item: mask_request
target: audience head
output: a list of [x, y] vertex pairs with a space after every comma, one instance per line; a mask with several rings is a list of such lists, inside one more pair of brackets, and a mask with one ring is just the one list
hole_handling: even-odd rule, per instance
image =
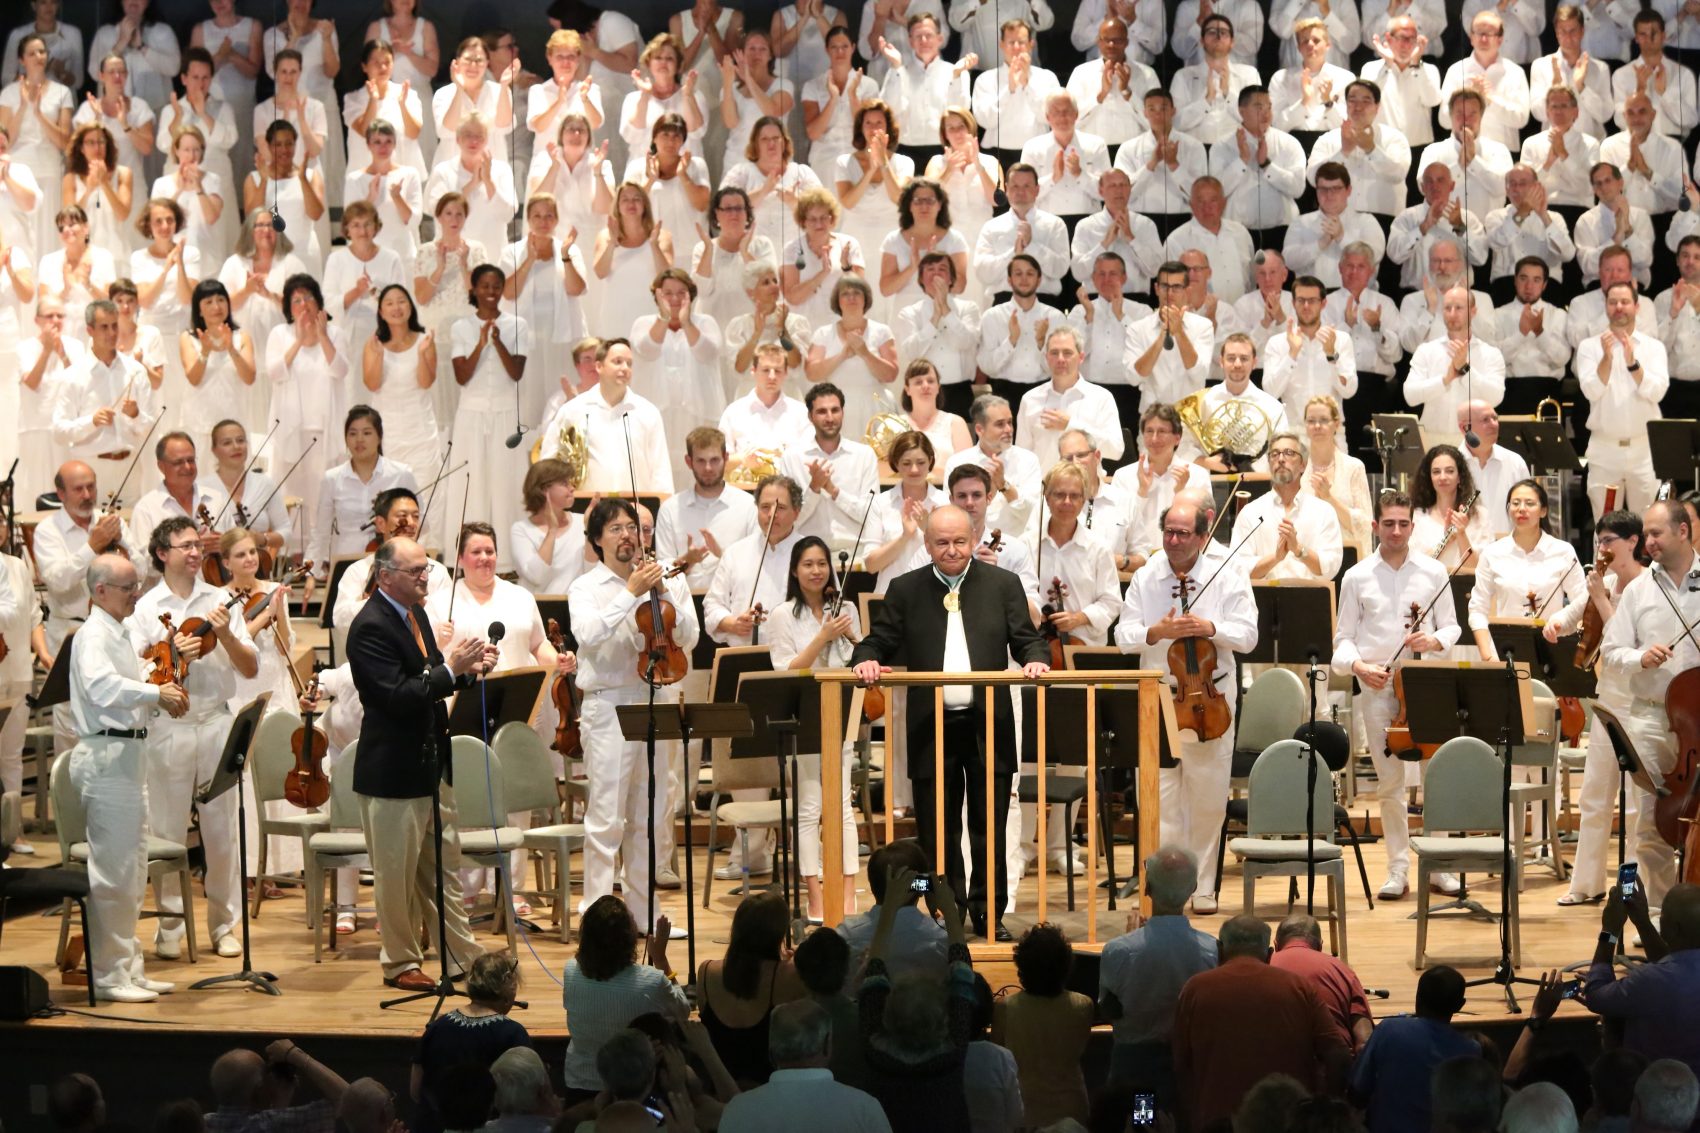
[[[887, 877], [894, 868], [908, 870], [919, 876], [930, 872], [931, 862], [918, 839], [899, 839], [875, 851], [870, 857], [868, 864], [868, 876], [869, 886], [876, 902], [883, 904], [887, 895], [885, 889]], [[901, 904], [914, 905], [921, 899], [921, 894], [912, 891], [890, 895]]]
[[657, 1071], [657, 1057], [655, 1045], [647, 1034], [633, 1027], [615, 1033], [599, 1048], [596, 1058], [596, 1068], [604, 1087], [614, 1100], [642, 1100], [651, 1092]]
[[767, 891], [746, 899], [739, 904], [733, 916], [730, 937], [723, 962], [722, 977], [726, 990], [740, 999], [753, 999], [761, 993], [765, 963], [778, 963], [787, 936], [789, 917], [785, 900], [779, 893]]
[[1248, 914], [1242, 914], [1226, 920], [1218, 934], [1218, 951], [1221, 962], [1243, 957], [1266, 962], [1270, 953], [1270, 931], [1267, 923], [1256, 917]]
[[1322, 946], [1322, 937], [1320, 925], [1315, 917], [1302, 913], [1295, 913], [1285, 918], [1278, 926], [1275, 937], [1275, 947], [1277, 951], [1293, 942], [1302, 942], [1311, 948], [1320, 951]]
[[798, 945], [793, 956], [793, 965], [800, 979], [811, 994], [820, 997], [835, 997], [842, 994], [848, 979], [851, 955], [848, 942], [836, 931], [822, 930], [812, 932]]
[[386, 1086], [371, 1077], [362, 1077], [350, 1083], [338, 1105], [337, 1117], [348, 1133], [390, 1133], [397, 1119], [394, 1093]]
[[1415, 1001], [1415, 1013], [1419, 1016], [1448, 1022], [1463, 1007], [1465, 1000], [1465, 982], [1462, 975], [1455, 969], [1446, 965], [1437, 965], [1424, 971], [1418, 979]]
[[641, 933], [622, 899], [612, 894], [598, 898], [580, 917], [579, 942], [576, 958], [582, 972], [591, 979], [608, 980], [634, 962]]
[[1503, 1100], [1503, 1087], [1497, 1066], [1483, 1057], [1461, 1056], [1444, 1061], [1435, 1069], [1430, 1082], [1431, 1133], [1497, 1133]]
[[496, 1085], [489, 1069], [481, 1065], [464, 1063], [451, 1066], [437, 1073], [431, 1083], [442, 1128], [447, 1133], [468, 1133], [482, 1128], [492, 1116]]
[[1589, 1069], [1589, 1081], [1593, 1102], [1590, 1112], [1584, 1116], [1592, 1124], [1604, 1119], [1619, 1119], [1626, 1121], [1631, 1115], [1638, 1080], [1650, 1061], [1640, 1053], [1621, 1047], [1604, 1049]]
[[[1700, 887], [1690, 883], [1680, 883], [1668, 890], [1661, 909], [1660, 928], [1665, 942], [1672, 951], [1684, 951], [1700, 947]], [[1667, 507], [1667, 515], [1677, 509]]]
[[1042, 922], [1028, 928], [1017, 942], [1014, 951], [1014, 963], [1023, 991], [1039, 997], [1054, 998], [1065, 993], [1074, 958], [1073, 948], [1064, 931], [1054, 923]]
[[1542, 1081], [1525, 1086], [1511, 1095], [1503, 1107], [1500, 1129], [1504, 1133], [1578, 1133], [1578, 1117], [1570, 1097], [1557, 1084]]
[[1307, 1088], [1289, 1075], [1276, 1073], [1267, 1075], [1246, 1092], [1232, 1118], [1232, 1133], [1287, 1133], [1299, 1106], [1311, 1096]]
[[1632, 1112], [1632, 1127], [1636, 1133], [1680, 1133], [1693, 1126], [1700, 1103], [1700, 1085], [1692, 1069], [1684, 1062], [1667, 1058], [1650, 1062], [1635, 1082]]
[[775, 1069], [824, 1068], [830, 1063], [832, 1020], [828, 1012], [815, 1001], [804, 999], [776, 1005], [771, 1012], [768, 1045], [769, 1059]]
[[90, 1075], [78, 1072], [64, 1075], [50, 1084], [47, 1095], [48, 1113], [54, 1129], [62, 1133], [84, 1133], [98, 1128], [106, 1123], [106, 1105], [100, 1086]]
[[521, 980], [518, 959], [505, 950], [486, 952], [475, 958], [470, 968], [466, 986], [468, 996], [475, 1003], [498, 1010], [504, 1014], [511, 1009], [517, 996]]

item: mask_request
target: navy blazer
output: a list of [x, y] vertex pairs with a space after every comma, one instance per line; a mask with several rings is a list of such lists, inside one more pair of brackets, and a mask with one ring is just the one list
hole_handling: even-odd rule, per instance
[[396, 606], [375, 590], [350, 624], [346, 653], [363, 712], [354, 782], [357, 794], [387, 798], [416, 798], [432, 795], [438, 777], [448, 769], [450, 746], [446, 700], [457, 688], [471, 687], [477, 679], [470, 672], [458, 678], [447, 668], [423, 606], [412, 609], [427, 647], [424, 657]]

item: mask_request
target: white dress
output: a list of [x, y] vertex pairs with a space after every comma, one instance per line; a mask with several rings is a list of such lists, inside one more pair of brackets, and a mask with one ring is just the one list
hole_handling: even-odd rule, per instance
[[[484, 347], [472, 376], [462, 387], [451, 436], [462, 459], [467, 459], [466, 516], [484, 518], [500, 533], [524, 515], [519, 487], [529, 466], [529, 451], [525, 445], [511, 450], [497, 440], [512, 432], [516, 419], [523, 421], [534, 418], [517, 417], [517, 407], [523, 400], [519, 386], [530, 380], [535, 386], [542, 383], [531, 372], [532, 324], [520, 316], [500, 313], [495, 325], [510, 353], [527, 357], [526, 375], [516, 384], [507, 374], [493, 340]], [[437, 345], [453, 357], [470, 358], [478, 342], [484, 323], [470, 315], [454, 322], [450, 342]], [[513, 550], [505, 544], [499, 544], [498, 571], [512, 570]]]
[[[810, 143], [808, 162], [824, 185], [832, 186], [837, 176], [839, 158], [852, 152], [854, 127], [853, 111], [864, 99], [877, 97], [879, 84], [865, 76], [853, 90], [841, 94], [831, 112], [827, 129], [821, 136]], [[825, 106], [828, 100], [827, 75], [822, 73], [806, 79], [799, 103], [812, 103], [817, 106]], [[804, 39], [811, 35], [820, 40], [818, 29], [804, 31]], [[800, 40], [797, 51], [801, 51], [803, 45]], [[794, 5], [784, 11], [794, 12]]]
[[[460, 392], [454, 377], [448, 348], [453, 323], [468, 312], [468, 287], [462, 283], [463, 274], [469, 278], [472, 268], [492, 262], [481, 243], [468, 239], [464, 249], [447, 257], [441, 284], [427, 303], [419, 304], [419, 318], [423, 326], [434, 335], [437, 345], [438, 375], [431, 391], [435, 415], [438, 420], [453, 420]], [[433, 241], [420, 247], [414, 261], [414, 276], [431, 276], [436, 268], [437, 243]], [[421, 482], [430, 478], [435, 472], [427, 472], [421, 476]], [[409, 280], [410, 294], [417, 291]]]
[[[224, 181], [210, 169], [203, 170], [202, 190], [210, 197], [218, 197], [224, 202], [219, 221], [208, 224], [197, 193], [194, 189], [180, 187], [177, 172], [174, 167], [171, 172], [157, 179], [153, 184], [148, 198], [168, 198], [174, 200], [184, 212], [186, 223], [185, 230], [206, 263], [222, 263], [231, 251], [225, 239], [224, 217], [234, 209], [240, 213], [240, 203], [231, 201]], [[102, 208], [101, 212], [110, 219], [110, 210]], [[134, 201], [131, 216], [136, 215]], [[95, 238], [91, 228], [91, 241]]]
[[[340, 106], [335, 89], [335, 76], [327, 74], [324, 64], [324, 46], [321, 39], [322, 32], [315, 23], [313, 30], [294, 45], [303, 58], [299, 88], [322, 103], [328, 117], [321, 162], [327, 193], [339, 192], [344, 180], [346, 166], [343, 123], [340, 118]], [[263, 53], [266, 72], [275, 77], [275, 55], [288, 44], [287, 24], [281, 24], [267, 30], [263, 39]], [[330, 31], [332, 49], [342, 58], [334, 23]], [[326, 205], [342, 203], [333, 197]]]
[[[237, 171], [244, 175], [252, 168], [254, 137], [252, 126], [252, 115], [256, 102], [256, 78], [246, 76], [231, 62], [216, 67], [213, 78], [213, 92], [232, 109], [238, 136], [231, 152], [231, 160]], [[201, 30], [204, 48], [216, 56], [223, 43], [230, 42], [235, 56], [247, 59], [249, 45], [262, 37], [263, 29], [258, 21], [250, 17], [238, 17], [237, 22], [229, 28], [220, 27], [215, 20], [206, 20], [197, 25]]]
[[[392, 84], [409, 83], [411, 92], [420, 97], [422, 110], [424, 93], [433, 90], [436, 78], [435, 74], [427, 74], [410, 58], [396, 51], [391, 76]], [[378, 20], [378, 39], [389, 44], [404, 43], [412, 52], [423, 53], [425, 49], [425, 28], [431, 22], [423, 18], [416, 18], [411, 32], [405, 37], [398, 37], [393, 32], [388, 18]], [[435, 153], [437, 135], [432, 115], [423, 113], [420, 117], [421, 127], [417, 143], [421, 152], [422, 174], [428, 170], [423, 164], [425, 156]], [[355, 116], [349, 115], [347, 121], [353, 121]]]
[[[570, 346], [587, 335], [584, 307], [593, 275], [576, 247], [570, 253], [575, 268], [586, 283], [586, 293], [575, 298], [566, 294], [559, 236], [551, 238], [549, 259], [531, 265], [517, 301], [501, 300], [505, 330], [507, 315], [517, 312], [531, 330], [525, 380], [521, 382], [522, 422], [539, 421], [549, 392], [558, 388], [557, 379], [571, 367]], [[502, 251], [499, 264], [506, 278], [511, 279], [528, 252], [524, 241], [509, 244]]]
[[[212, 121], [211, 126], [185, 102], [179, 103], [187, 118], [202, 133], [204, 141], [203, 168], [223, 186], [234, 187], [238, 185], [231, 157], [238, 138], [236, 121], [230, 107], [210, 96], [205, 108]], [[156, 152], [164, 163], [163, 173], [173, 173], [177, 165], [170, 149], [180, 117], [176, 109], [166, 104], [159, 113], [155, 142]], [[239, 235], [241, 224], [240, 199], [233, 204], [226, 194], [226, 205], [216, 225], [223, 242], [209, 252], [216, 253], [216, 262], [220, 262], [234, 245]], [[203, 257], [208, 257], [209, 249], [202, 248]]]
[[[854, 237], [866, 252], [875, 252], [882, 247], [887, 236], [898, 228], [898, 205], [888, 197], [884, 180], [868, 185], [855, 205], [844, 207], [838, 230]], [[853, 151], [839, 159], [832, 183], [836, 193], [836, 182], [847, 182], [853, 186], [861, 180], [863, 170]], [[901, 154], [895, 154], [891, 163], [902, 180], [914, 177], [913, 159]], [[870, 283], [876, 284], [876, 302], [881, 302], [877, 288], [877, 263]]]
[[[113, 137], [120, 163], [131, 170], [133, 187], [137, 193], [150, 182], [147, 160], [140, 154], [128, 130], [143, 129], [151, 138], [154, 134], [155, 112], [143, 99], [132, 97], [127, 100], [123, 118], [106, 116], [99, 108], [84, 101], [73, 116], [73, 128], [99, 123]], [[139, 245], [140, 237], [131, 225], [127, 225], [125, 255]], [[135, 200], [132, 205], [131, 221], [135, 219], [135, 210], [143, 201]]]
[[270, 406], [268, 417], [279, 422], [272, 444], [270, 465], [281, 477], [297, 459], [305, 457], [286, 487], [303, 498], [301, 515], [316, 516], [325, 470], [343, 458], [338, 442], [345, 408], [362, 400], [349, 386], [350, 354], [339, 347], [333, 361], [326, 361], [322, 347], [302, 347], [291, 362], [288, 357], [297, 340], [294, 325], [280, 322], [272, 327], [265, 341], [266, 366], [263, 372], [269, 390]]
[[[409, 138], [403, 123], [400, 70], [402, 63], [398, 57], [391, 80], [381, 95], [376, 120], [383, 120], [396, 128], [396, 144], [393, 159], [397, 164], [416, 169], [422, 182], [429, 171], [422, 142], [425, 138], [428, 118], [424, 113], [418, 85], [408, 90], [406, 98], [406, 110], [420, 125], [419, 138]], [[352, 126], [366, 111], [369, 100], [367, 89], [362, 85], [344, 96], [344, 120], [351, 125], [347, 134], [347, 167], [350, 171], [366, 169], [371, 163], [371, 154], [364, 136], [355, 132]], [[358, 198], [344, 197], [345, 202]]]
[[[821, 183], [811, 168], [792, 161], [779, 177], [778, 188], [756, 205], [754, 223], [757, 233], [769, 239], [775, 248], [783, 247], [798, 230], [791, 206], [784, 203], [779, 189], [797, 195], [808, 189], [821, 187]], [[765, 184], [767, 177], [754, 162], [744, 161], [726, 173], [722, 185], [741, 188], [752, 195]]]
[[[270, 181], [262, 202], [284, 219], [286, 233], [294, 244], [294, 253], [301, 261], [310, 275], [320, 276], [324, 269], [324, 255], [318, 227], [307, 215], [303, 188], [299, 176], [293, 176], [286, 181]], [[259, 173], [249, 174], [248, 180], [259, 185]]]
[[[726, 129], [722, 169], [730, 170], [743, 160], [750, 138], [750, 132], [763, 113], [755, 98], [734, 82], [733, 101], [737, 116], [737, 124]], [[795, 89], [791, 83], [775, 76], [764, 92], [771, 100], [777, 100], [783, 93], [791, 93], [795, 104]], [[718, 117], [720, 112], [718, 100], [712, 112]]]
[[[829, 270], [816, 289], [803, 303], [793, 305], [792, 310], [808, 319], [812, 327], [820, 327], [837, 319], [831, 308], [831, 297], [837, 282], [846, 274], [855, 274], [868, 278], [864, 249], [854, 237], [840, 232], [835, 232], [831, 235], [826, 258], [817, 257], [807, 245], [805, 237], [801, 233], [784, 247], [780, 264], [796, 267], [800, 281], [813, 279], [825, 265]], [[851, 245], [850, 260], [852, 271], [847, 273], [843, 270], [845, 245], [847, 241]]]
[[[487, 75], [480, 87], [474, 102], [475, 109], [489, 128], [488, 147], [494, 163], [503, 164], [509, 161], [508, 135], [513, 127], [503, 131], [496, 124], [502, 86], [494, 77]], [[445, 126], [446, 116], [461, 88], [450, 82], [436, 90], [432, 98], [431, 112], [438, 139], [432, 158], [433, 165], [448, 161], [459, 162], [461, 157], [455, 129]], [[521, 109], [515, 107], [516, 122]]]
[[[231, 320], [249, 333], [255, 345], [255, 364], [263, 385], [272, 330], [284, 322], [280, 300], [254, 296], [236, 303], [235, 297], [246, 285], [249, 273], [253, 268], [253, 261], [233, 254], [226, 259], [217, 276], [232, 298]], [[292, 275], [303, 272], [305, 268], [293, 254], [280, 255], [274, 254], [272, 265], [266, 274], [265, 285], [273, 294], [281, 297], [285, 281]]]
[[239, 329], [232, 333], [231, 351], [215, 351], [209, 355], [199, 385], [188, 386], [180, 418], [183, 429], [190, 434], [198, 452], [210, 452], [212, 428], [220, 421], [232, 417], [257, 425], [246, 411], [250, 398], [250, 388], [238, 376], [233, 354], [247, 337], [247, 332]]
[[[876, 501], [868, 525], [870, 530], [866, 543], [871, 546], [880, 546], [902, 535], [902, 486], [898, 484], [881, 492]], [[920, 529], [893, 561], [878, 573], [874, 592], [883, 595], [891, 580], [930, 561], [924, 538], [924, 519]], [[943, 489], [928, 485], [926, 507], [928, 512], [950, 502]]]
[[[695, 239], [696, 227], [701, 226], [706, 232], [709, 220], [704, 212], [694, 207], [689, 198], [686, 183], [687, 179], [696, 185], [712, 187], [708, 167], [701, 157], [693, 155], [686, 168], [672, 178], [658, 179], [650, 190], [652, 213], [673, 238], [676, 255]], [[646, 178], [641, 154], [627, 169], [626, 180], [641, 184]], [[604, 217], [599, 228], [607, 225]]]
[[598, 295], [596, 322], [591, 325], [591, 332], [604, 337], [626, 334], [630, 329], [629, 318], [635, 317], [634, 313], [653, 309], [650, 290], [657, 272], [650, 242], [646, 241], [633, 249], [615, 244], [612, 255], [611, 269], [607, 278], [587, 277], [588, 289]]
[[720, 329], [710, 316], [694, 312], [690, 318], [701, 336], [693, 347], [682, 331], [667, 331], [660, 343], [655, 342], [650, 333], [660, 316], [649, 313], [633, 322], [629, 335], [635, 357], [631, 389], [659, 407], [668, 444], [675, 447], [682, 446], [685, 438], [695, 427], [717, 424], [727, 402], [719, 368], [719, 357], [722, 347]]
[[[378, 325], [377, 304], [379, 295], [389, 284], [399, 284], [411, 290], [412, 279], [407, 275], [402, 262], [393, 251], [378, 245], [370, 261], [359, 260], [350, 246], [344, 245], [333, 250], [326, 263], [322, 285], [327, 309], [333, 316], [332, 329], [339, 328], [341, 346], [355, 358]], [[370, 280], [371, 288], [350, 307], [344, 308], [344, 296], [365, 273]]]
[[[843, 436], [858, 439], [864, 435], [868, 421], [875, 411], [878, 395], [887, 385], [876, 378], [864, 360], [853, 355], [848, 357], [824, 379], [837, 386], [844, 394]], [[844, 341], [837, 319], [815, 330], [810, 346], [821, 346], [829, 359], [844, 351]], [[894, 341], [893, 333], [887, 325], [869, 319], [863, 333], [870, 350], [877, 354], [886, 343]], [[889, 385], [896, 386], [895, 380]]]
[[[165, 373], [159, 400], [165, 409], [161, 426], [162, 431], [173, 427], [185, 418], [189, 393], [179, 351], [175, 349], [179, 334], [188, 329], [190, 321], [188, 302], [179, 297], [176, 279], [165, 280], [153, 306], [139, 310], [138, 321], [143, 325], [156, 328], [167, 343]], [[144, 290], [164, 273], [164, 261], [153, 256], [147, 246], [132, 252], [130, 260], [130, 278]], [[193, 244], [185, 243], [183, 261], [186, 275], [191, 285], [206, 277], [199, 253]], [[177, 269], [171, 268], [174, 277]]]
[[[88, 196], [84, 209], [89, 218], [89, 243], [107, 252], [115, 258], [127, 258], [138, 244], [139, 236], [133, 224], [137, 208], [146, 201], [142, 185], [133, 182], [131, 212], [128, 217], [120, 219], [103, 190], [99, 190]], [[81, 198], [87, 191], [87, 181], [79, 175], [73, 174], [75, 195]], [[164, 195], [176, 197], [175, 192], [167, 191]]]
[[[976, 246], [980, 232], [993, 215], [995, 207], [992, 191], [986, 190], [984, 180], [976, 173], [965, 169], [960, 172], [950, 173], [937, 179], [949, 202], [952, 231], [961, 235], [969, 249]], [[964, 297], [983, 304], [986, 295], [971, 270]], [[995, 185], [999, 180], [1000, 169], [995, 159], [983, 153], [978, 160]]]
[[[141, 29], [142, 46], [138, 49], [128, 47], [121, 53], [125, 59], [129, 76], [127, 94], [157, 109], [168, 106], [174, 78], [181, 72], [181, 48], [175, 31], [164, 22], [146, 22]], [[101, 25], [90, 43], [90, 60], [97, 68], [100, 60], [113, 52], [118, 40], [118, 24]], [[150, 175], [142, 180], [149, 181], [161, 168], [163, 159], [156, 154], [150, 161]]]
[[584, 557], [585, 538], [583, 517], [577, 513], [569, 513], [566, 528], [555, 542], [549, 563], [541, 558], [540, 551], [546, 532], [525, 516], [513, 522], [509, 530], [508, 543], [521, 584], [534, 595], [563, 595], [576, 578], [591, 567]]
[[[31, 218], [28, 250], [36, 257], [57, 245], [55, 217], [61, 206], [62, 179], [66, 170], [64, 153], [50, 141], [40, 120], [33, 110], [23, 110], [22, 80], [0, 89], [0, 107], [16, 113], [16, 136], [11, 139], [10, 153], [13, 161], [29, 168], [38, 183], [38, 203]], [[73, 97], [69, 88], [48, 79], [40, 101], [41, 114], [52, 121], [62, 112], [73, 109]]]
[[[382, 385], [375, 391], [360, 387], [369, 404], [381, 413], [384, 423], [384, 454], [413, 470], [421, 485], [435, 477], [442, 457], [442, 444], [432, 400], [417, 384], [419, 339], [404, 351], [382, 350]], [[481, 461], [476, 443], [463, 445], [470, 469]], [[448, 343], [438, 339], [436, 347], [440, 355], [445, 354]]]
[[[829, 71], [830, 61], [825, 42], [825, 37], [814, 20], [810, 19], [802, 29], [790, 54], [775, 60], [775, 70], [796, 86], [802, 86], [821, 79]], [[798, 23], [799, 17], [797, 4], [793, 3], [780, 8], [777, 13], [787, 32]], [[834, 24], [842, 13], [835, 7], [822, 5], [822, 14], [829, 25]]]
[[[104, 249], [91, 244], [84, 252], [84, 258], [93, 258], [87, 288], [78, 283], [64, 299], [67, 316], [64, 325], [64, 334], [87, 342], [86, 320], [73, 314], [84, 310], [86, 304], [96, 298], [95, 288], [104, 293], [116, 277], [119, 263], [128, 263], [129, 256], [119, 259]], [[38, 295], [58, 295], [64, 290], [66, 270], [66, 252], [62, 247], [41, 257], [37, 269]]]
[[[913, 248], [900, 231], [893, 230], [885, 239], [881, 247], [881, 267], [886, 254], [893, 256], [897, 269], [902, 270], [910, 267]], [[920, 287], [918, 271], [911, 275], [907, 283], [896, 294], [883, 298], [890, 310], [898, 311], [926, 296]], [[932, 251], [954, 257], [958, 252], [967, 258], [971, 249], [953, 225], [939, 240]], [[869, 281], [877, 287], [878, 269], [874, 269], [875, 279]], [[968, 272], [965, 277], [972, 280], [972, 272]]]
[[[388, 173], [376, 175], [380, 183], [376, 204], [381, 226], [375, 238], [378, 245], [395, 253], [404, 265], [412, 265], [418, 248], [417, 229], [423, 207], [423, 178], [411, 165], [395, 164]], [[367, 200], [374, 175], [369, 172], [370, 165], [368, 161], [360, 166], [351, 166], [344, 193], [345, 204], [360, 200]], [[398, 188], [411, 213], [411, 220], [403, 221], [392, 192]], [[408, 283], [411, 292], [411, 279]]]

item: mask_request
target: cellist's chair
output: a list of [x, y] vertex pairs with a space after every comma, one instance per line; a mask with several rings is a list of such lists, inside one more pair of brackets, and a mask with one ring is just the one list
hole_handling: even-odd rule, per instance
[[[1443, 743], [1430, 761], [1424, 777], [1424, 805], [1422, 833], [1411, 836], [1410, 847], [1416, 861], [1413, 885], [1417, 898], [1416, 968], [1421, 971], [1426, 965], [1431, 875], [1444, 872], [1500, 875], [1504, 869], [1506, 812], [1502, 800], [1504, 766], [1499, 755], [1481, 739], [1463, 735]], [[1520, 966], [1520, 892], [1515, 876], [1520, 865], [1513, 854], [1510, 859], [1513, 876], [1507, 904], [1500, 915], [1508, 917], [1513, 963]]]
[[[266, 713], [258, 728], [253, 743], [249, 778], [253, 788], [258, 832], [258, 854], [251, 900], [251, 916], [258, 919], [267, 881], [297, 879], [267, 872], [270, 836], [299, 837], [304, 864], [309, 854], [309, 840], [313, 834], [330, 829], [328, 816], [318, 810], [288, 813], [275, 817], [268, 813], [268, 804], [285, 801], [285, 782], [295, 763], [290, 740], [301, 723], [301, 718], [287, 711], [276, 710]], [[318, 905], [310, 896], [306, 903], [308, 926], [315, 931], [318, 926]]]

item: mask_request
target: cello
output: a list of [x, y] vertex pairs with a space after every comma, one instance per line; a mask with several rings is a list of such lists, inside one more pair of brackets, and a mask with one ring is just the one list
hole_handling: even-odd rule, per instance
[[[579, 718], [581, 697], [574, 677], [571, 673], [557, 676], [551, 687], [551, 698], [559, 716], [552, 748], [568, 761], [579, 758], [582, 751], [582, 741]], [[553, 617], [546, 622], [547, 637], [558, 654], [565, 651], [565, 640], [559, 624]]]
[[[1664, 699], [1667, 721], [1676, 743], [1676, 756], [1671, 769], [1663, 777], [1664, 792], [1655, 801], [1655, 824], [1660, 835], [1670, 846], [1684, 848], [1683, 882], [1700, 880], [1700, 792], [1695, 789], [1700, 776], [1700, 666], [1676, 674], [1668, 685]], [[1694, 629], [1700, 622], [1689, 623], [1661, 580], [1663, 575], [1653, 574], [1653, 583], [1670, 607], [1681, 629], [1665, 648], [1674, 650], [1685, 637], [1700, 650]]]

